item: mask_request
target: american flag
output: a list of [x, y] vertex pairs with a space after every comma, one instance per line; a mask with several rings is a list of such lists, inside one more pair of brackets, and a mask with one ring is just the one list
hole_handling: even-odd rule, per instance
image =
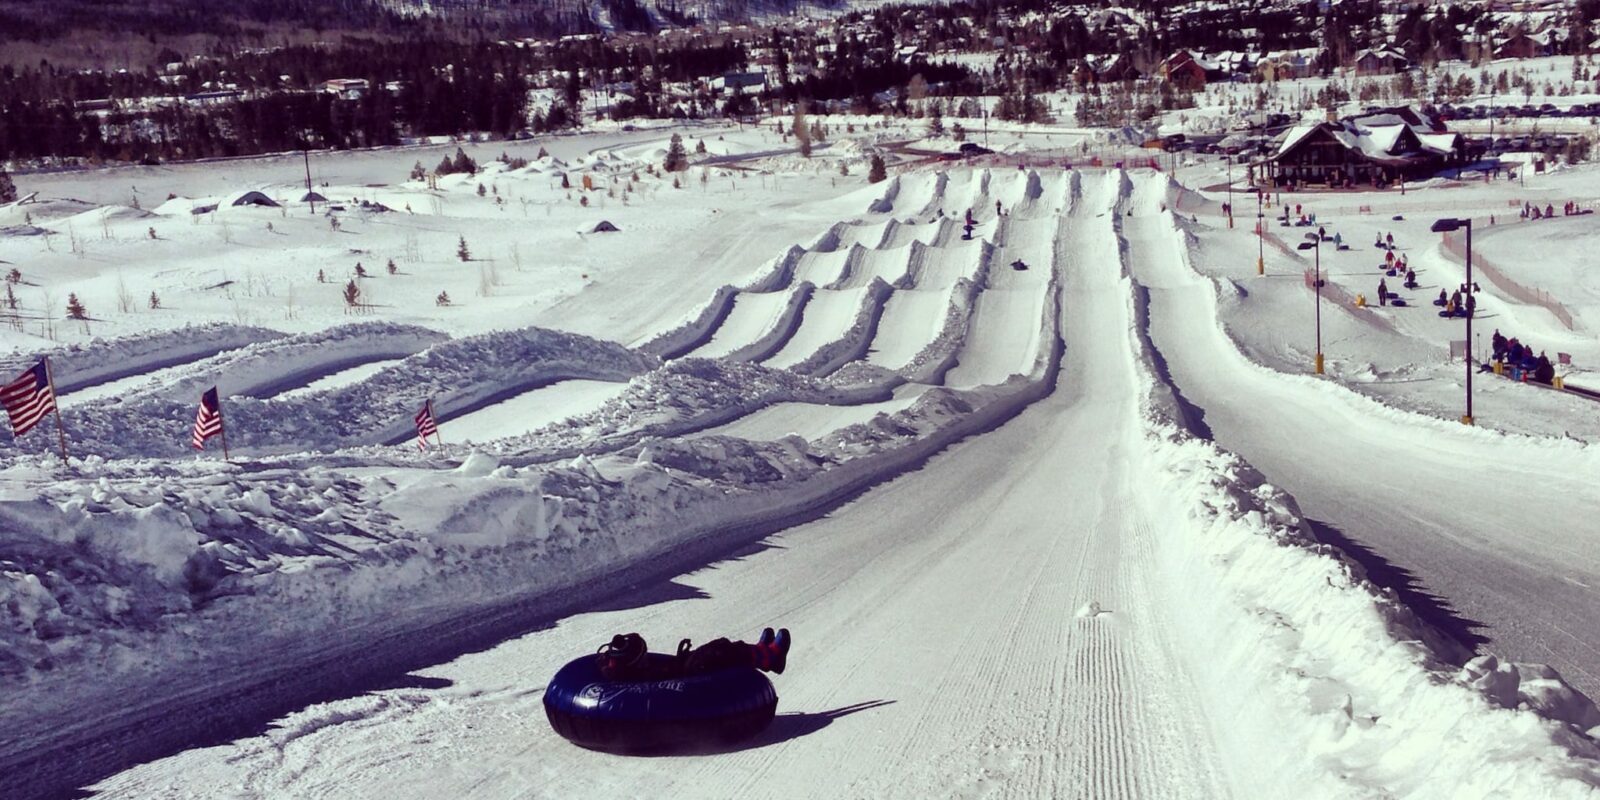
[[424, 404], [424, 406], [414, 417], [419, 438], [418, 444], [419, 448], [425, 450], [428, 446], [426, 437], [437, 436], [439, 431], [431, 409], [431, 401]]
[[16, 436], [24, 435], [32, 429], [48, 414], [56, 410], [55, 398], [45, 362], [41, 360], [37, 364], [21, 373], [17, 378], [0, 389], [0, 400], [9, 416]]
[[1562, 365], [1571, 365], [1572, 362], [1570, 353], [1558, 352], [1558, 363]]
[[192, 446], [198, 450], [203, 450], [206, 440], [223, 432], [223, 422], [217, 388], [213, 387], [202, 395], [192, 435]]

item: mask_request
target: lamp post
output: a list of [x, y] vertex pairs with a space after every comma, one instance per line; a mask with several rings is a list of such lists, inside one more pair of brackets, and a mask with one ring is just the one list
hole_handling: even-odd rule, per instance
[[1264, 275], [1264, 229], [1265, 231], [1263, 200], [1263, 190], [1257, 185], [1256, 190], [1256, 196], [1258, 204], [1257, 223], [1256, 230], [1258, 237], [1258, 275]]
[[1296, 248], [1300, 250], [1314, 250], [1315, 256], [1315, 279], [1314, 286], [1316, 294], [1315, 315], [1316, 344], [1315, 369], [1315, 374], [1324, 374], [1324, 357], [1320, 329], [1320, 318], [1321, 290], [1323, 283], [1320, 272], [1320, 243], [1324, 234], [1324, 229], [1319, 227], [1318, 232], [1305, 234], [1306, 241], [1301, 242]]
[[1227, 180], [1228, 202], [1227, 208], [1228, 216], [1228, 226], [1231, 230], [1234, 226], [1233, 209], [1233, 195], [1232, 190], [1233, 186], [1232, 177], [1232, 155], [1225, 155], [1228, 170], [1227, 174], [1228, 176]]
[[1474, 421], [1472, 409], [1472, 390], [1473, 362], [1471, 346], [1472, 340], [1472, 322], [1475, 315], [1475, 301], [1473, 297], [1472, 264], [1472, 222], [1470, 218], [1447, 218], [1436, 220], [1431, 227], [1432, 232], [1446, 233], [1465, 228], [1466, 232], [1466, 297], [1465, 306], [1468, 310], [1466, 316], [1466, 340], [1467, 346], [1464, 360], [1466, 364], [1465, 403], [1465, 413], [1461, 420], [1463, 424], [1472, 425]]

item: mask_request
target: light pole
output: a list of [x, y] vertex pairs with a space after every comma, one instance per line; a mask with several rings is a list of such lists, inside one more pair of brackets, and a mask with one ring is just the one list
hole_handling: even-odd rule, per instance
[[1256, 230], [1258, 237], [1258, 275], [1264, 275], [1264, 215], [1262, 189], [1257, 185], [1256, 190], [1256, 196], [1258, 204], [1257, 223]]
[[1315, 374], [1324, 374], [1324, 357], [1320, 329], [1320, 318], [1321, 290], [1323, 283], [1320, 272], [1320, 243], [1325, 230], [1319, 227], [1317, 233], [1306, 233], [1305, 240], [1296, 247], [1300, 250], [1310, 249], [1315, 251], [1315, 290], [1316, 294], [1315, 315], [1316, 344], [1315, 369]]
[[1475, 315], [1475, 301], [1473, 297], [1472, 266], [1472, 222], [1470, 218], [1446, 218], [1437, 220], [1431, 227], [1432, 232], [1447, 233], [1464, 227], [1466, 231], [1466, 283], [1465, 287], [1467, 295], [1465, 302], [1466, 314], [1466, 340], [1467, 346], [1464, 358], [1466, 363], [1465, 402], [1465, 415], [1461, 418], [1462, 424], [1473, 425], [1474, 421], [1472, 409], [1472, 389], [1473, 363], [1471, 347], [1472, 341], [1472, 322]]
[[1231, 230], [1234, 226], [1233, 210], [1232, 175], [1231, 169], [1232, 167], [1232, 155], [1225, 155], [1225, 159], [1227, 164], [1228, 202], [1227, 208], [1228, 216], [1228, 226]]

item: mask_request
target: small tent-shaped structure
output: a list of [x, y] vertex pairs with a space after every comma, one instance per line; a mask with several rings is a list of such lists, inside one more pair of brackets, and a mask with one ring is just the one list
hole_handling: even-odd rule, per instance
[[219, 207], [241, 207], [246, 206], [279, 207], [278, 203], [260, 191], [252, 190], [247, 190], [228, 195], [221, 203]]
[[308, 191], [299, 198], [299, 202], [328, 202], [326, 197], [315, 191]]
[[614, 232], [621, 232], [618, 227], [606, 220], [602, 220], [589, 231], [591, 233]]

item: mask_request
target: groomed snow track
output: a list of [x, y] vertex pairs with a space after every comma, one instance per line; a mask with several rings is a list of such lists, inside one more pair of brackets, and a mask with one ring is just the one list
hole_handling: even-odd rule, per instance
[[[727, 373], [820, 388], [798, 371], [866, 326], [874, 344], [839, 366], [813, 367], [842, 388], [893, 367], [902, 385], [872, 409], [826, 402], [760, 404], [691, 439], [661, 440], [540, 474], [531, 490], [491, 463], [418, 479], [394, 495], [435, 504], [478, 479], [500, 483], [441, 512], [438, 537], [489, 535], [462, 522], [514, 533], [524, 493], [572, 511], [586, 494], [621, 497], [622, 517], [535, 523], [541, 538], [475, 563], [481, 571], [407, 584], [410, 609], [453, 596], [450, 615], [355, 618], [348, 631], [310, 636], [280, 669], [240, 677], [223, 658], [188, 693], [53, 739], [39, 720], [19, 720], [9, 735], [34, 747], [0, 755], [0, 768], [25, 797], [88, 788], [114, 796], [522, 796], [1211, 798], [1228, 797], [1591, 797], [1600, 780], [1594, 746], [1533, 713], [1492, 708], [1478, 691], [1454, 680], [1426, 624], [1304, 531], [1294, 503], [1246, 465], [1192, 433], [1206, 430], [1184, 382], [1195, 362], [1182, 346], [1215, 347], [1221, 333], [1164, 326], [1215, 324], [1214, 310], [1162, 306], [1203, 300], [1162, 245], [1171, 218], [1155, 210], [1153, 178], [1113, 172], [1065, 175], [983, 173], [902, 175], [874, 209], [893, 214], [895, 200], [1009, 205], [980, 243], [822, 238], [907, 257], [899, 280], [838, 289], [795, 278], [793, 252], [753, 286], [722, 293], [671, 336], [719, 359], [683, 358], [639, 377]], [[661, 651], [680, 638], [751, 637], [764, 626], [782, 624], [797, 634], [774, 725], [749, 744], [669, 759], [624, 759], [571, 747], [544, 724], [539, 689], [560, 664], [623, 631], [639, 631]], [[608, 532], [599, 562], [561, 547]], [[731, 463], [762, 463], [767, 471], [719, 484]], [[453, 580], [485, 593], [462, 603]], [[120, 754], [105, 746], [141, 734]], [[236, 688], [219, 710], [209, 696]], [[793, 425], [808, 442], [781, 437]]]

